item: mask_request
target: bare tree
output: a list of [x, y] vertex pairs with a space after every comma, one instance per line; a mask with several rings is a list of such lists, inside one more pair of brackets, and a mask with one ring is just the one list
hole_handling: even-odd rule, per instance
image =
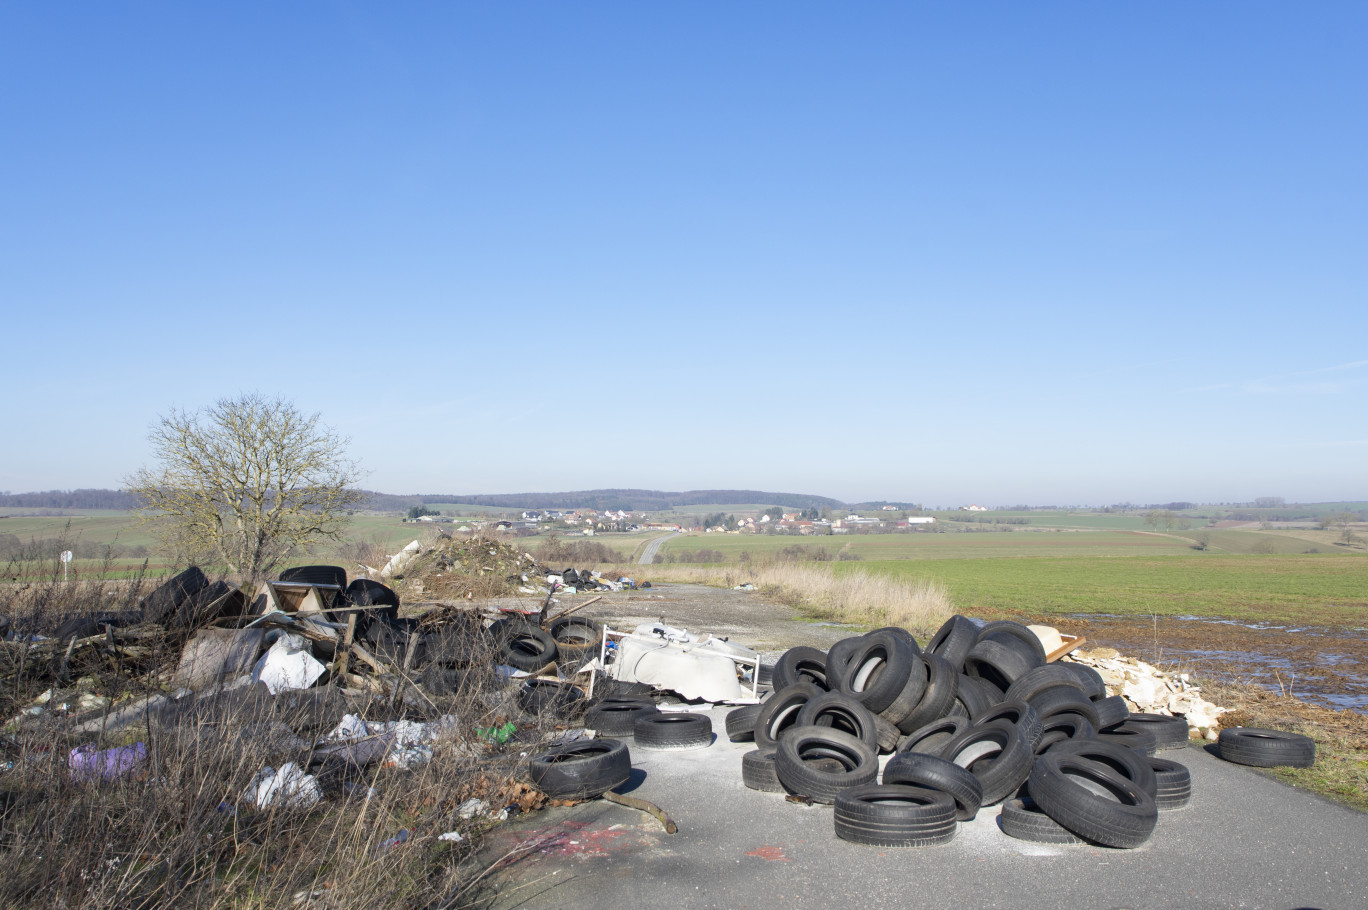
[[142, 499], [141, 517], [153, 523], [165, 546], [181, 559], [223, 566], [245, 583], [255, 584], [269, 575], [284, 559], [318, 541], [339, 539], [348, 511], [363, 501], [365, 494], [351, 486], [362, 476], [356, 464], [345, 456], [346, 441], [320, 422], [319, 414], [305, 415], [283, 398], [269, 399], [255, 393], [225, 399], [193, 413], [174, 409], [154, 426], [148, 437], [158, 466], [141, 469], [126, 479], [125, 489]]

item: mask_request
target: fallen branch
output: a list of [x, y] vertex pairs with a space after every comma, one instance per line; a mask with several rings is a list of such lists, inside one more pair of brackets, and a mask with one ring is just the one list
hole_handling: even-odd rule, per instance
[[653, 803], [638, 798], [627, 796], [610, 790], [601, 795], [604, 800], [638, 810], [651, 815], [660, 821], [666, 833], [672, 835], [678, 832], [677, 826], [670, 816]]

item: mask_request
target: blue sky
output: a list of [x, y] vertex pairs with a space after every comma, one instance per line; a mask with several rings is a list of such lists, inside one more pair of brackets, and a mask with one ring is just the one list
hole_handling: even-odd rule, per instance
[[1368, 11], [1362, 3], [1096, 4], [108, 3], [0, 5], [0, 286], [11, 387], [0, 454], [0, 490], [114, 486], [148, 459], [146, 433], [159, 414], [250, 390], [285, 395], [347, 436], [372, 488], [392, 492], [504, 492], [608, 487], [765, 489], [952, 504], [1368, 499], [1368, 58], [1361, 49]]

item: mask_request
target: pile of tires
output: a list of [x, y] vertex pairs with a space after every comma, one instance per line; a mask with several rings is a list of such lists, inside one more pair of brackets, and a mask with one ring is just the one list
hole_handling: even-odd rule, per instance
[[[1077, 663], [1048, 663], [1041, 641], [1024, 625], [1010, 621], [981, 624], [955, 615], [922, 647], [908, 631], [890, 627], [839, 641], [826, 652], [806, 647], [789, 649], [773, 667], [774, 691], [757, 707], [735, 709], [727, 718], [728, 737], [736, 742], [753, 741], [757, 748], [743, 757], [743, 782], [753, 789], [785, 793], [835, 807], [837, 836], [853, 841], [884, 846], [927, 846], [951, 841], [958, 823], [971, 820], [985, 807], [1000, 806], [999, 825], [1010, 836], [1055, 843], [1084, 842], [1122, 848], [1139, 846], [1152, 835], [1159, 810], [1182, 808], [1191, 797], [1190, 776], [1181, 764], [1154, 756], [1160, 750], [1187, 744], [1187, 724], [1180, 718], [1130, 713], [1122, 697], [1109, 695], [1097, 671]], [[879, 779], [879, 754], [890, 755]]]

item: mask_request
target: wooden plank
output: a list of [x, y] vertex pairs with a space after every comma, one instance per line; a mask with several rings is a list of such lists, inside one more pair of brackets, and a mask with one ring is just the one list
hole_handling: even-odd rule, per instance
[[1087, 642], [1086, 637], [1078, 636], [1069, 641], [1065, 641], [1063, 645], [1046, 656], [1046, 662], [1053, 662], [1077, 649]]
[[554, 617], [550, 618], [542, 625], [548, 625], [579, 610], [584, 608], [602, 599], [604, 595], [597, 595], [595, 597], [562, 611]]

